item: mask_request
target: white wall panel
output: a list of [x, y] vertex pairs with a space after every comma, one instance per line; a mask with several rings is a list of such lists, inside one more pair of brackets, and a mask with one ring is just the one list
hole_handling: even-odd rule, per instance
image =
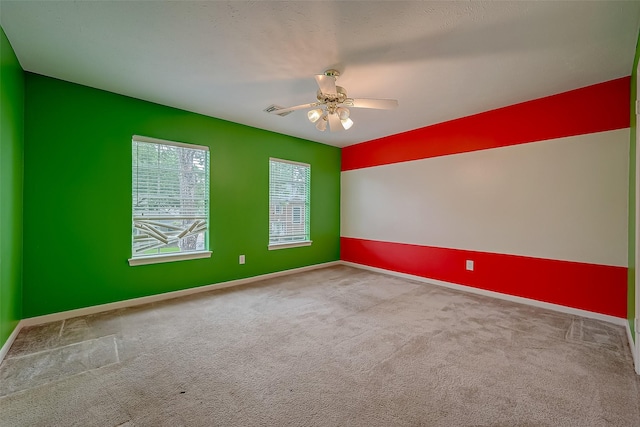
[[348, 237], [537, 257], [618, 266], [627, 266], [627, 220], [629, 128], [506, 147], [348, 171], [342, 173], [342, 236]]

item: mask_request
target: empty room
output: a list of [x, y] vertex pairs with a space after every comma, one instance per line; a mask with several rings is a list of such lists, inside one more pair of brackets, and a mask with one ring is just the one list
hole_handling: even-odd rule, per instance
[[640, 426], [640, 282], [637, 277], [640, 227], [640, 158], [637, 137], [640, 1], [30, 1], [0, 0], [0, 426]]

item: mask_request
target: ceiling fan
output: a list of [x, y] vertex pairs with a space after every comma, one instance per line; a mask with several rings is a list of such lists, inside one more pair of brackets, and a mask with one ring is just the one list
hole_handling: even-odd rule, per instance
[[325, 131], [328, 125], [331, 131], [347, 130], [354, 124], [350, 117], [350, 110], [346, 107], [377, 109], [392, 109], [398, 107], [398, 101], [394, 99], [349, 98], [345, 89], [336, 85], [336, 79], [341, 73], [334, 69], [329, 69], [324, 72], [324, 74], [314, 75], [319, 88], [316, 102], [285, 108], [272, 107], [264, 111], [283, 116], [300, 109], [315, 108], [307, 112], [308, 119], [313, 123], [316, 123], [316, 128], [321, 131]]

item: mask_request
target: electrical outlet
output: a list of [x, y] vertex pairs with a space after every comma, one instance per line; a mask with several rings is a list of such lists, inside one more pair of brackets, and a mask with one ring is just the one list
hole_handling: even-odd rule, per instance
[[245, 255], [240, 255], [239, 258], [239, 264], [245, 264]]
[[466, 270], [473, 271], [474, 269], [474, 261], [472, 260], [466, 260]]

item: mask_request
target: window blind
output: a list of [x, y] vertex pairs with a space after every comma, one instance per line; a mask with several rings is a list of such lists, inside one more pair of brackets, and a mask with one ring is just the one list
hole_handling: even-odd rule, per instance
[[269, 245], [274, 245], [310, 241], [310, 165], [291, 161], [271, 158], [269, 170]]
[[206, 251], [208, 246], [207, 237], [209, 214], [209, 152], [207, 147], [134, 136], [132, 142], [132, 258], [163, 254]]

